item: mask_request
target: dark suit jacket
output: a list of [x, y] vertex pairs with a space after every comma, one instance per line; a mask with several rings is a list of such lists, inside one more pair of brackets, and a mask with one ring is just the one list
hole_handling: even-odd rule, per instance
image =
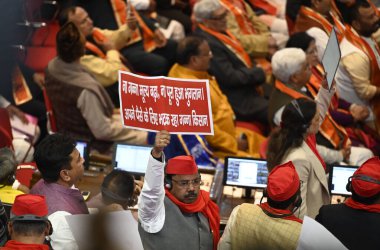
[[316, 220], [329, 230], [332, 234], [340, 240], [348, 249], [353, 250], [357, 249], [360, 250], [364, 249], [368, 250], [373, 249], [380, 249], [380, 213], [375, 213], [354, 209], [349, 207], [344, 204], [339, 204], [337, 205], [328, 205], [322, 206], [316, 218]]
[[265, 83], [265, 73], [261, 68], [255, 67], [249, 68], [230, 50], [218, 39], [198, 28], [195, 33], [205, 38], [208, 42], [214, 57], [211, 59], [209, 72], [216, 77], [216, 79], [223, 93], [227, 95], [228, 99], [236, 114], [238, 119], [249, 120], [255, 120], [255, 117], [263, 115], [263, 113], [267, 114], [268, 104], [268, 100], [258, 94], [255, 87]]

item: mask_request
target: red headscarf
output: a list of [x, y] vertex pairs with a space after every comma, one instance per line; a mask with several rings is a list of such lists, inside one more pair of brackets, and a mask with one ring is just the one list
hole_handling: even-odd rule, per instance
[[210, 228], [212, 232], [213, 236], [213, 249], [216, 250], [217, 246], [220, 236], [219, 232], [220, 220], [219, 209], [217, 205], [210, 200], [209, 193], [203, 190], [200, 190], [196, 201], [190, 204], [184, 203], [180, 201], [175, 197], [165, 188], [166, 195], [171, 201], [179, 207], [182, 212], [189, 213], [193, 213], [200, 212], [208, 219]]

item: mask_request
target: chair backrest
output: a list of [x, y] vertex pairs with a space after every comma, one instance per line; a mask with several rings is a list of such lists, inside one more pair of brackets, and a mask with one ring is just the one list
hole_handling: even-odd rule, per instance
[[45, 47], [35, 46], [31, 46], [26, 48], [25, 57], [24, 61], [25, 65], [37, 72], [44, 72], [50, 61], [51, 60], [56, 56], [56, 48], [54, 47]]
[[30, 186], [33, 174], [37, 168], [35, 162], [31, 162], [29, 163], [25, 163], [18, 165], [16, 171], [15, 175], [17, 180], [22, 184], [30, 188]]
[[56, 119], [54, 115], [54, 114], [51, 102], [48, 96], [46, 89], [44, 88], [43, 90], [44, 100], [47, 112], [48, 126], [48, 130], [49, 134], [52, 134], [57, 132]]
[[11, 126], [10, 122], [10, 118], [8, 112], [5, 108], [0, 108], [0, 147], [9, 147], [13, 148], [13, 143], [12, 145], [13, 138]]

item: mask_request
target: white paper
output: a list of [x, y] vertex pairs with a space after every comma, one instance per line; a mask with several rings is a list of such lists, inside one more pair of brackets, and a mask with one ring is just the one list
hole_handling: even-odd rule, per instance
[[[138, 222], [134, 218], [131, 211], [126, 210], [122, 211], [111, 212], [107, 214], [107, 235], [112, 243], [119, 247], [118, 249], [129, 250], [143, 250], [143, 248], [139, 233], [138, 232]], [[94, 236], [89, 233], [93, 231], [92, 226], [92, 221], [96, 215], [71, 215], [65, 217], [69, 225], [73, 235], [80, 249], [89, 249], [89, 243], [93, 242]]]
[[313, 219], [305, 215], [298, 244], [297, 250], [320, 250], [324, 249], [333, 250], [346, 250], [347, 248], [332, 234], [324, 227]]
[[29, 123], [25, 124], [20, 120], [20, 118], [15, 115], [10, 119], [11, 126], [13, 131], [15, 132], [12, 132], [17, 134], [17, 132], [18, 132], [24, 135], [34, 138], [34, 137], [36, 133], [37, 121], [38, 121], [37, 118], [34, 117], [30, 115], [26, 114], [26, 117]]
[[322, 60], [322, 64], [326, 73], [327, 73], [327, 80], [329, 88], [330, 89], [335, 76], [335, 74], [339, 65], [339, 62], [341, 57], [341, 53], [338, 40], [334, 29], [332, 29], [324, 54]]

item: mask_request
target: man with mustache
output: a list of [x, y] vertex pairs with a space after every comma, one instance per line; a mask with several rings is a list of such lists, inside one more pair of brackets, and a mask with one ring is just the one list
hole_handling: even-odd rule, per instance
[[139, 229], [140, 236], [143, 243], [144, 249], [172, 249], [176, 246], [186, 246], [185, 249], [216, 249], [219, 238], [219, 227], [220, 221], [218, 205], [211, 201], [208, 193], [200, 189], [201, 179], [197, 166], [192, 156], [180, 156], [169, 159], [165, 167], [165, 156], [162, 151], [170, 142], [170, 134], [166, 131], [159, 131], [156, 136], [154, 148], [152, 150], [145, 176], [143, 189], [140, 196], [138, 205]]
[[340, 11], [346, 24], [345, 36], [340, 45], [341, 49], [341, 59], [339, 67], [336, 74], [336, 81], [339, 95], [347, 101], [368, 107], [370, 111], [370, 116], [364, 121], [370, 126], [375, 127], [379, 133], [380, 117], [380, 50], [375, 40], [370, 36], [379, 29], [379, 18], [370, 4], [365, 0], [358, 0], [350, 6], [340, 5]]

